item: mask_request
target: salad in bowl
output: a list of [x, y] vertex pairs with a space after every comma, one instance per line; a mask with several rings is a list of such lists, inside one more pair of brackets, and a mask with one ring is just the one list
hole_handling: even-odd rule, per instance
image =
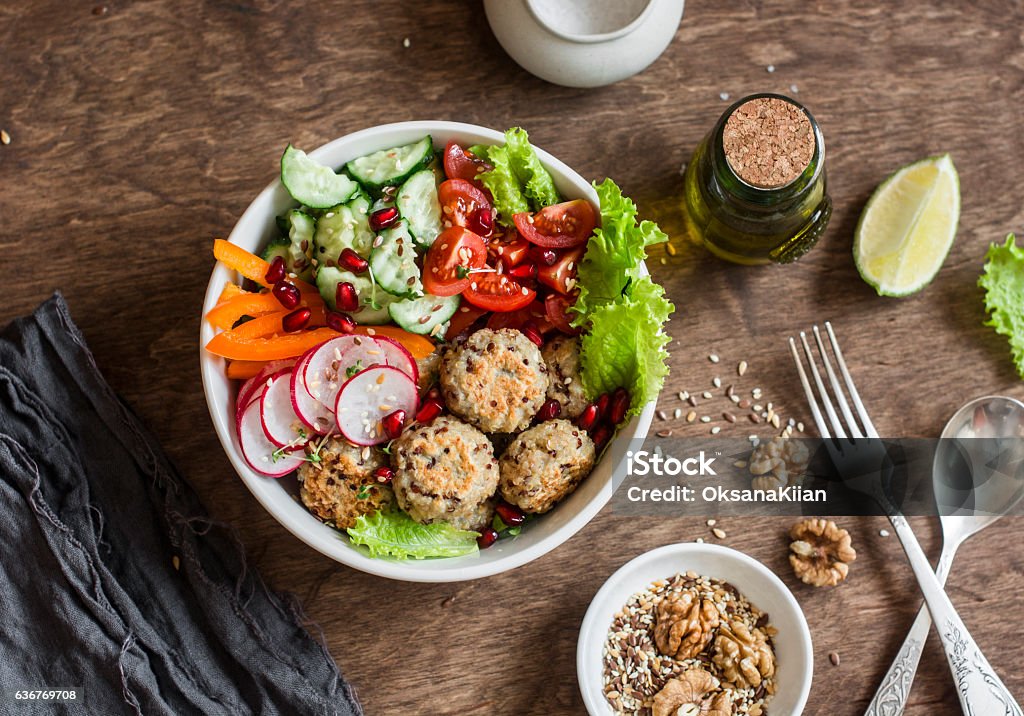
[[520, 127], [501, 134], [468, 125], [436, 122], [390, 125], [340, 139], [310, 155], [289, 144], [282, 155], [280, 179], [254, 202], [227, 241], [215, 240], [216, 268], [208, 289], [202, 332], [204, 384], [218, 435], [247, 485], [283, 524], [314, 547], [348, 564], [387, 576], [426, 580], [471, 578], [517, 566], [556, 546], [589, 520], [609, 498], [611, 471], [626, 449], [616, 437], [643, 437], [667, 368], [663, 326], [673, 308], [644, 267], [645, 247], [667, 239], [652, 221], [638, 221], [636, 206], [609, 180], [592, 186], [534, 146]]

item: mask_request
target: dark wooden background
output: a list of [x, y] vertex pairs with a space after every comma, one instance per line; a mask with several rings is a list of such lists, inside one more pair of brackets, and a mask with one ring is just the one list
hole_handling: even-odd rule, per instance
[[[62, 290], [109, 380], [151, 426], [217, 518], [234, 523], [269, 583], [299, 595], [370, 714], [582, 714], [574, 667], [577, 630], [590, 598], [608, 574], [634, 555], [661, 544], [710, 536], [702, 519], [629, 520], [603, 514], [557, 551], [511, 573], [471, 583], [432, 586], [397, 583], [357, 573], [309, 550], [266, 515], [232, 471], [210, 427], [198, 373], [199, 309], [211, 265], [211, 238], [226, 235], [249, 201], [274, 177], [280, 151], [287, 141], [309, 148], [362, 127], [399, 120], [443, 117], [500, 128], [516, 124], [589, 179], [610, 176], [673, 236], [680, 253], [650, 267], [678, 306], [665, 408], [676, 408], [675, 392], [708, 381], [707, 352], [752, 362], [751, 375], [789, 413], [805, 419], [784, 337], [823, 318], [835, 320], [877, 426], [888, 436], [933, 436], [962, 401], [987, 392], [1024, 396], [1003, 340], [985, 327], [977, 281], [987, 244], [1024, 229], [1024, 5], [1018, 0], [967, 2], [690, 2], [674, 43], [646, 72], [609, 88], [582, 91], [552, 86], [524, 72], [497, 46], [478, 2], [109, 1], [16, 0], [0, 4], [0, 125], [13, 140], [0, 148], [0, 323], [30, 310], [54, 290]], [[726, 106], [719, 93], [794, 92], [818, 117], [827, 142], [829, 181], [836, 211], [822, 244], [796, 266], [754, 269], [725, 265], [681, 237], [679, 167]], [[918, 609], [919, 595], [897, 541], [879, 536], [880, 519], [846, 519], [860, 556], [846, 585], [819, 592], [794, 581], [784, 556], [787, 519], [723, 519], [727, 543], [776, 568], [803, 605], [813, 634], [816, 666], [808, 714], [851, 716], [862, 712]], [[900, 300], [879, 298], [859, 279], [849, 255], [856, 218], [875, 184], [908, 161], [948, 150], [961, 178], [963, 208], [958, 239], [937, 280], [920, 295]], [[1009, 518], [966, 544], [950, 580], [950, 595], [1010, 688], [1024, 698], [1024, 671], [1020, 667], [1024, 522]], [[958, 714], [949, 673], [934, 636], [920, 668], [909, 715]], [[936, 556], [940, 540], [934, 520], [916, 521], [922, 542]]]

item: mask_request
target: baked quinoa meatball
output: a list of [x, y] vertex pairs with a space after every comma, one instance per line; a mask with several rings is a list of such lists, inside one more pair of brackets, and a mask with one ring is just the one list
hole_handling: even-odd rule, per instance
[[385, 463], [383, 454], [379, 449], [358, 447], [343, 440], [334, 439], [329, 442], [320, 450], [320, 463], [305, 462], [299, 469], [300, 497], [304, 505], [321, 520], [332, 523], [339, 529], [346, 529], [355, 525], [356, 519], [362, 514], [372, 514], [392, 503], [395, 497], [389, 485], [378, 484], [372, 472]]
[[544, 422], [520, 434], [508, 447], [499, 462], [500, 476], [499, 491], [503, 498], [528, 513], [543, 513], [548, 511], [558, 502], [573, 492], [581, 481], [589, 474], [595, 463], [595, 447], [587, 433], [565, 420], [559, 419]]
[[527, 427], [545, 399], [548, 386], [547, 368], [537, 346], [516, 329], [481, 329], [468, 337], [464, 342], [449, 349], [442, 359], [440, 381], [443, 397], [451, 411], [485, 432], [516, 432]]
[[438, 379], [441, 358], [440, 351], [437, 350], [424, 357], [416, 361], [419, 377], [418, 388], [421, 394], [432, 387]]
[[580, 341], [578, 337], [559, 335], [544, 345], [542, 354], [548, 370], [549, 384], [546, 397], [559, 401], [561, 408], [561, 415], [572, 420], [581, 414], [588, 403], [580, 377]]
[[495, 493], [498, 481], [498, 466], [490, 443], [484, 434], [475, 428], [449, 416], [440, 416], [429, 424], [408, 429], [392, 443], [392, 463], [395, 473], [392, 484], [399, 506], [420, 523], [443, 521], [456, 525], [475, 524], [481, 517], [482, 505]]

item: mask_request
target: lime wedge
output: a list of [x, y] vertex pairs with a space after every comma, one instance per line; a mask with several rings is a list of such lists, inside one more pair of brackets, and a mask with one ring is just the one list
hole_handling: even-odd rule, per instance
[[904, 166], [876, 188], [862, 213], [856, 231], [853, 250], [855, 263], [862, 278], [881, 295], [898, 297], [913, 294], [930, 283], [941, 267], [955, 238], [960, 210], [959, 179], [950, 154], [943, 154]]

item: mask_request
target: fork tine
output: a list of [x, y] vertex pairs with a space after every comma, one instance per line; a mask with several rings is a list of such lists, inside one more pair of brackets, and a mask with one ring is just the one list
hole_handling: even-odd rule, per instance
[[858, 415], [865, 430], [865, 434], [870, 438], [878, 438], [878, 434], [864, 406], [851, 376], [849, 372], [830, 322], [826, 320], [825, 325], [826, 330], [829, 335], [831, 345], [838, 364], [851, 398], [857, 410]]
[[814, 325], [812, 329], [826, 372], [829, 378], [833, 393], [839, 404], [840, 410], [845, 418], [849, 432], [855, 439], [864, 437], [851, 411], [842, 388], [832, 367], [832, 363], [824, 346], [818, 326]]
[[839, 419], [828, 393], [817, 369], [814, 357], [806, 338], [806, 333], [802, 330], [799, 335], [801, 340], [808, 363], [822, 403], [829, 418], [832, 426], [832, 430], [837, 438], [846, 438], [847, 436], [842, 423]]
[[827, 424], [822, 416], [816, 399], [807, 377], [794, 340], [791, 336], [789, 340], [791, 350], [806, 397], [814, 420], [823, 439], [829, 439], [831, 436]]

